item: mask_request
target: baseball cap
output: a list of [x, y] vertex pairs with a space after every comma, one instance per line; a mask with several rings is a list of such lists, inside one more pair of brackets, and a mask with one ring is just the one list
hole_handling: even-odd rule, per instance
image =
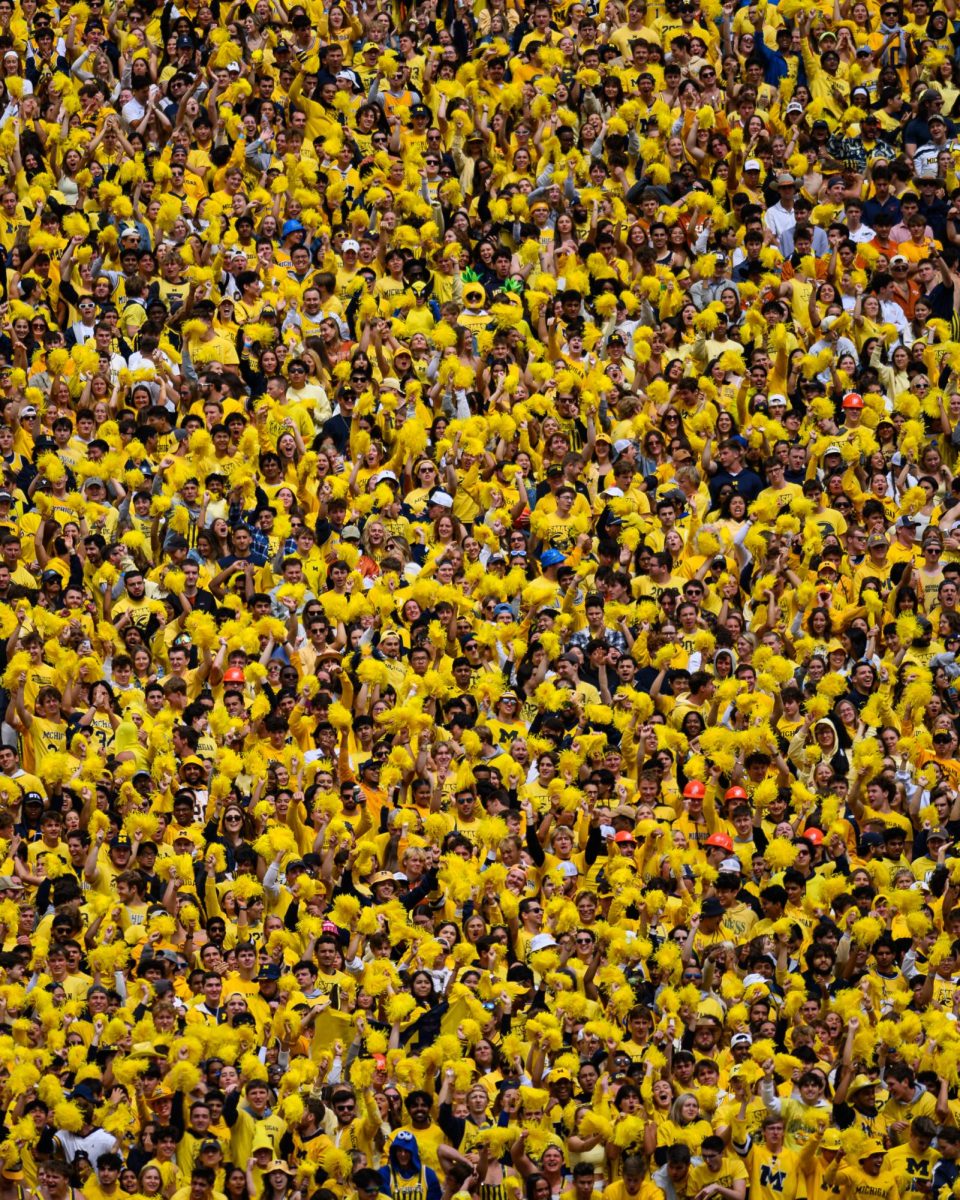
[[535, 953], [541, 950], [557, 945], [556, 941], [550, 933], [539, 933], [532, 937], [530, 943], [530, 950]]
[[360, 248], [359, 242], [351, 238], [347, 238], [342, 244], [342, 252], [358, 252]]
[[453, 504], [453, 499], [449, 494], [441, 489], [433, 492], [428, 499], [428, 504], [434, 504], [446, 508], [452, 508]]
[[754, 158], [746, 159], [744, 166], [744, 172], [755, 171], [761, 170], [761, 164], [759, 160]]
[[541, 555], [540, 560], [541, 566], [548, 568], [554, 566], [561, 564], [565, 561], [565, 555], [556, 549], [550, 548]]

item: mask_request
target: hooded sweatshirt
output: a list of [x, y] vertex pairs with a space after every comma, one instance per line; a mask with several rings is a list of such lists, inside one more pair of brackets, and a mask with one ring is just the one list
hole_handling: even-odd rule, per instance
[[[393, 1200], [441, 1200], [441, 1188], [437, 1175], [431, 1168], [423, 1166], [416, 1137], [408, 1131], [399, 1130], [389, 1148], [389, 1162], [378, 1170], [382, 1180], [382, 1192]], [[405, 1169], [401, 1169], [397, 1160], [397, 1151], [408, 1150], [411, 1156], [411, 1162]]]

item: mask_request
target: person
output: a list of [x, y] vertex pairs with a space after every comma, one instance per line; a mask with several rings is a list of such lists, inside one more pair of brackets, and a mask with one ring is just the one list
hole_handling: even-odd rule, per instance
[[960, 984], [960, 582], [960, 207], [955, 10], [942, 0], [816, 5], [500, 3], [144, 5], [113, 0], [61, 6], [0, 0], [0, 242], [4, 258], [0, 332], [0, 1036], [3, 1046], [0, 1200], [113, 1200], [118, 1193], [168, 1200], [593, 1200], [778, 1200], [955, 1192], [960, 1162], [957, 1001]]
[[439, 1200], [441, 1188], [436, 1172], [422, 1164], [416, 1136], [411, 1131], [400, 1130], [391, 1142], [388, 1162], [380, 1168], [380, 1192], [394, 1200], [409, 1196], [413, 1200]]

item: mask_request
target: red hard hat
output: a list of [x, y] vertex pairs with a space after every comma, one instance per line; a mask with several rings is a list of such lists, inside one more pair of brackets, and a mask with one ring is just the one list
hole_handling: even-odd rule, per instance
[[237, 667], [229, 667], [224, 673], [223, 680], [227, 683], [241, 683], [245, 682], [245, 674], [243, 668]]
[[845, 409], [861, 409], [865, 406], [862, 396], [855, 392], [847, 392], [842, 399], [842, 407]]
[[746, 791], [743, 787], [738, 785], [728, 788], [723, 798], [728, 801], [731, 800], [748, 799], [748, 795]]
[[730, 835], [722, 833], [714, 833], [707, 838], [704, 845], [710, 847], [720, 848], [726, 851], [732, 852], [734, 844]]
[[808, 828], [800, 835], [802, 838], [811, 842], [815, 845], [822, 845], [824, 838], [824, 834], [819, 828]]
[[706, 790], [705, 786], [702, 782], [693, 780], [687, 783], [683, 790], [683, 798], [704, 798]]

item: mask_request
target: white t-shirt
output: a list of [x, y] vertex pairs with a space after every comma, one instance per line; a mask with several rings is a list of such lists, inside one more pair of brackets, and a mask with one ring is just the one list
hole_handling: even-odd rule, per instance
[[62, 1149], [67, 1162], [72, 1164], [78, 1152], [85, 1152], [95, 1171], [102, 1155], [112, 1152], [117, 1145], [117, 1140], [114, 1135], [101, 1128], [94, 1128], [85, 1138], [62, 1129], [56, 1132], [55, 1139]]

